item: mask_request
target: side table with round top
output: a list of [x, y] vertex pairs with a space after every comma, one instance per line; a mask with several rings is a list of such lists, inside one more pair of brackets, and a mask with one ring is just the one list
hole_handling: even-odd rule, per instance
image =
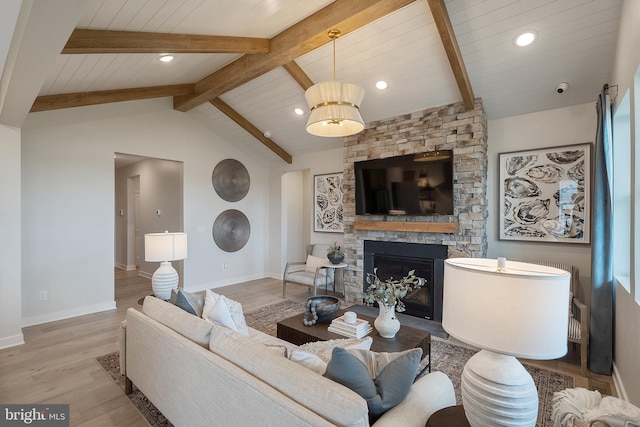
[[[327, 263], [322, 266], [322, 268], [327, 269], [332, 269], [334, 273], [333, 288], [333, 295], [336, 296], [336, 289], [340, 290], [341, 286], [344, 294], [344, 287], [343, 283], [344, 269], [350, 265], [345, 262], [341, 262], [337, 264]], [[325, 282], [325, 294], [327, 294], [326, 280]], [[338, 276], [338, 272], [340, 273]]]
[[467, 419], [462, 404], [441, 409], [433, 413], [426, 423], [425, 427], [471, 427]]

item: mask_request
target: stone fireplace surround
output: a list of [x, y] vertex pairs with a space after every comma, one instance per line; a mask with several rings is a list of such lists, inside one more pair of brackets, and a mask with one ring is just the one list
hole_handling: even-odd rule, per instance
[[[481, 99], [477, 98], [473, 110], [466, 111], [461, 102], [369, 123], [362, 133], [345, 138], [343, 195], [344, 211], [344, 241], [345, 261], [350, 264], [344, 275], [345, 297], [347, 301], [360, 302], [364, 282], [364, 240], [402, 242], [445, 245], [449, 256], [461, 253], [474, 257], [485, 257], [487, 250], [486, 219], [488, 214], [486, 193], [487, 179], [487, 123]], [[454, 214], [429, 216], [355, 215], [355, 185], [354, 162], [430, 151], [435, 150], [454, 150]]]

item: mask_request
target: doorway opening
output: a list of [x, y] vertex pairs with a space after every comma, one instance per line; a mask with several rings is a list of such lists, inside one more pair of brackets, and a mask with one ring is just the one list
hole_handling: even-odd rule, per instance
[[[150, 278], [158, 267], [157, 263], [149, 263], [144, 260], [144, 234], [167, 231], [175, 232], [184, 231], [183, 214], [183, 162], [119, 153], [115, 153], [115, 215], [114, 258], [116, 267], [125, 270], [138, 270], [140, 275]], [[183, 261], [172, 262], [181, 279], [183, 278]]]

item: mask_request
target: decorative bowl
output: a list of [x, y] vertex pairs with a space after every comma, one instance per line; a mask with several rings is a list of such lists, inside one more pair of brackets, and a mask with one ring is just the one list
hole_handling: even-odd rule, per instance
[[339, 264], [343, 261], [345, 257], [345, 253], [339, 252], [341, 253], [332, 253], [327, 255], [328, 260], [333, 264], [335, 265]]
[[330, 323], [333, 319], [335, 317], [335, 313], [340, 309], [341, 304], [338, 298], [329, 296], [316, 296], [307, 298], [307, 303], [310, 301], [314, 301], [316, 304], [316, 313], [318, 317], [317, 323]]

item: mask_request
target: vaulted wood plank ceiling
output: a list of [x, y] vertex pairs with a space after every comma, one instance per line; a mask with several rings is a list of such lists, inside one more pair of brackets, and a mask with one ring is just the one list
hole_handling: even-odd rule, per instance
[[[567, 0], [430, 0], [401, 1], [351, 0], [244, 0], [240, 2], [222, 2], [218, 0], [59, 0], [55, 11], [49, 9], [46, 27], [39, 18], [27, 27], [26, 37], [42, 42], [33, 45], [38, 61], [23, 60], [22, 72], [14, 69], [13, 76], [23, 76], [0, 108], [1, 121], [17, 126], [26, 114], [24, 98], [35, 99], [32, 112], [102, 103], [161, 97], [169, 108], [173, 98], [175, 105], [221, 137], [265, 159], [281, 158], [271, 148], [274, 143], [290, 156], [343, 146], [342, 139], [312, 137], [303, 130], [308, 112], [303, 91], [311, 84], [332, 79], [333, 50], [325, 31], [347, 20], [351, 26], [339, 29], [345, 34], [336, 43], [337, 78], [364, 86], [366, 95], [360, 111], [367, 122], [460, 101], [468, 105], [475, 97], [481, 97], [489, 119], [594, 101], [603, 83], [610, 83], [611, 63], [615, 50], [621, 1]], [[522, 30], [532, 30], [539, 35], [535, 44], [520, 50], [512, 41]], [[157, 61], [159, 52], [174, 52], [176, 60], [168, 65]], [[569, 81], [569, 90], [559, 97], [555, 90], [556, 83]], [[374, 89], [376, 80], [386, 80], [390, 87], [385, 91]], [[23, 97], [14, 90], [33, 82]], [[226, 105], [226, 114], [213, 104]], [[302, 116], [293, 113], [294, 107], [303, 110]], [[195, 48], [204, 53], [183, 53]], [[86, 53], [66, 53], [81, 48]], [[256, 137], [263, 143], [256, 150]], [[238, 123], [249, 123], [245, 131]]]
[[[413, 0], [381, 0], [365, 2], [352, 0], [342, 0], [333, 3], [285, 30], [270, 40], [256, 38], [221, 36], [79, 29], [74, 30], [63, 50], [62, 54], [149, 53], [244, 53], [240, 58], [191, 85], [178, 85], [40, 96], [35, 101], [31, 112], [155, 97], [174, 96], [174, 109], [185, 112], [207, 100], [288, 163], [292, 162], [292, 156], [222, 100], [219, 96], [282, 65], [300, 85], [305, 90], [313, 84], [312, 80], [306, 75], [295, 59], [329, 42], [327, 31], [338, 27], [343, 35], [355, 30], [415, 1]], [[427, 0], [430, 7], [466, 107], [473, 108], [473, 92], [443, 0]]]

